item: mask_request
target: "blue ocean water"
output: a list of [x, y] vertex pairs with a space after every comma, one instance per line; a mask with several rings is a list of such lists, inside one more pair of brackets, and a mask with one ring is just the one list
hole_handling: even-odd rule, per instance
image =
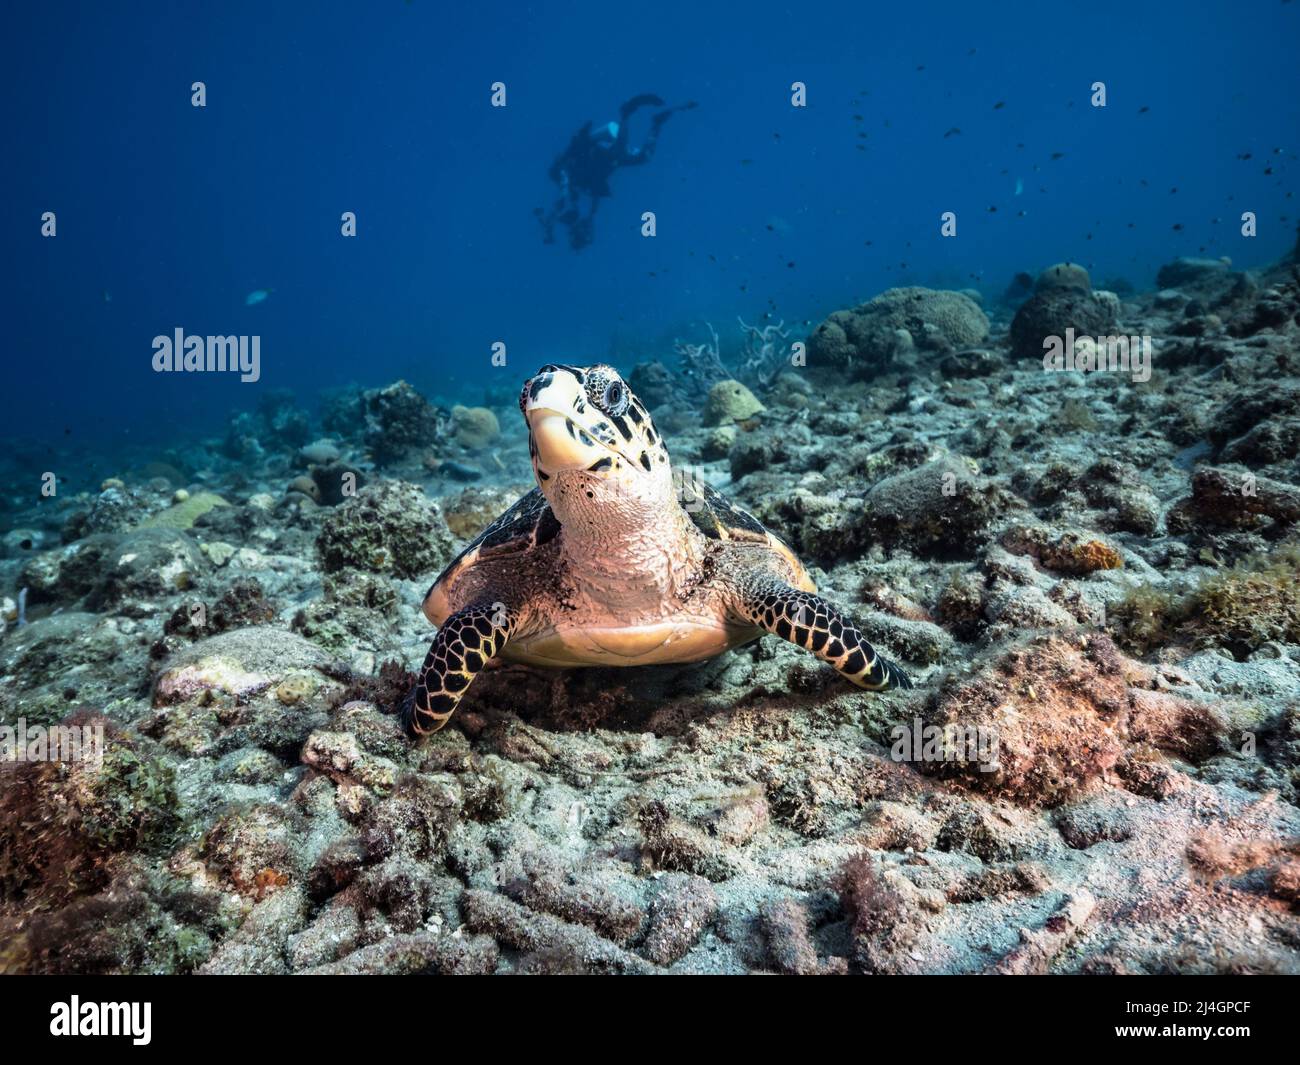
[[[1151, 286], [1158, 265], [1180, 255], [1229, 256], [1239, 268], [1274, 261], [1295, 244], [1300, 18], [1299, 3], [902, 4], [454, 4], [386, 0], [367, 4], [21, 3], [10, 6], [0, 84], [4, 115], [2, 295], [7, 406], [0, 434], [30, 446], [92, 447], [220, 432], [232, 409], [254, 406], [262, 390], [288, 387], [309, 407], [322, 387], [407, 378], [430, 396], [477, 400], [487, 385], [515, 386], [542, 362], [608, 360], [622, 366], [671, 354], [672, 340], [769, 316], [809, 331], [826, 314], [904, 282], [1000, 293], [1014, 274], [1068, 259], [1084, 263], [1095, 277]], [[672, 115], [648, 165], [615, 172], [589, 248], [543, 243], [534, 210], [556, 196], [546, 170], [582, 123], [615, 119], [621, 102], [641, 92], [698, 107]], [[185, 332], [260, 336], [260, 379], [153, 372], [153, 337]], [[1258, 236], [1241, 236], [1241, 212], [1257, 214]], [[939, 235], [944, 211], [957, 213], [957, 237]], [[646, 134], [648, 111], [633, 117], [632, 141]], [[357, 236], [342, 236], [342, 213], [355, 212]], [[791, 106], [793, 83], [806, 85], [806, 107]], [[656, 214], [656, 236], [641, 235], [644, 211]], [[1092, 107], [1093, 83], [1105, 83], [1106, 107]], [[192, 107], [192, 84], [202, 81], [207, 105]], [[506, 107], [492, 107], [492, 85], [505, 85]], [[43, 213], [54, 212], [57, 235], [42, 235]], [[495, 343], [506, 344], [506, 367], [491, 364]]]

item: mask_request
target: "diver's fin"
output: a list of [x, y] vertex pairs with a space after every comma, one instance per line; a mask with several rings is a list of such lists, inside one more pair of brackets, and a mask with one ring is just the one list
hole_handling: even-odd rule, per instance
[[620, 106], [620, 118], [625, 120], [631, 114], [642, 107], [649, 106], [662, 106], [664, 102], [658, 95], [646, 93], [635, 96]]

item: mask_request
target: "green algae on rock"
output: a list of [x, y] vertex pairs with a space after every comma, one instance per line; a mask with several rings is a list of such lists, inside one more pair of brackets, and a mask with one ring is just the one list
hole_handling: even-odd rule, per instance
[[190, 529], [198, 518], [207, 513], [216, 507], [229, 505], [225, 499], [216, 493], [201, 491], [192, 494], [139, 523], [138, 528], [169, 528], [181, 530]]

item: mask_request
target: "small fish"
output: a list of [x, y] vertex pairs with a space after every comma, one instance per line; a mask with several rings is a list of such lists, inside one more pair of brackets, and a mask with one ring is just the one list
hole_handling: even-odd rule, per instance
[[1149, 112], [1150, 110], [1149, 106], [1143, 106], [1138, 109], [1138, 114], [1144, 114]]
[[246, 306], [253, 306], [265, 301], [274, 290], [268, 288], [266, 289], [258, 289], [253, 291], [248, 294], [245, 300]]
[[957, 127], [953, 127], [943, 134], [944, 139], [947, 139], [952, 136], [961, 134], [961, 129]]
[[1183, 229], [1183, 225], [1180, 223], [1176, 223], [1172, 225], [1172, 229], [1176, 231], [1180, 231]]
[[1014, 196], [1018, 196], [1022, 195], [1024, 187], [1022, 178], [1017, 177], [1015, 184]]
[[1053, 161], [1058, 160], [1064, 157], [1066, 153], [1060, 152], [1053, 152], [1050, 157]]
[[994, 110], [998, 110], [1002, 109], [1005, 105], [1005, 101], [1000, 100], [994, 104], [993, 107]]
[[102, 299], [104, 303], [112, 303], [112, 293], [107, 289], [102, 290]]

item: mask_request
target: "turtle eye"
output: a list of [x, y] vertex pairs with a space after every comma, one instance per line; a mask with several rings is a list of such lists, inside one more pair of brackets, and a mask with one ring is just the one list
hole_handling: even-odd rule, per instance
[[609, 414], [615, 416], [623, 414], [627, 409], [629, 402], [628, 391], [621, 381], [613, 380], [604, 385], [597, 400], [598, 405]]

